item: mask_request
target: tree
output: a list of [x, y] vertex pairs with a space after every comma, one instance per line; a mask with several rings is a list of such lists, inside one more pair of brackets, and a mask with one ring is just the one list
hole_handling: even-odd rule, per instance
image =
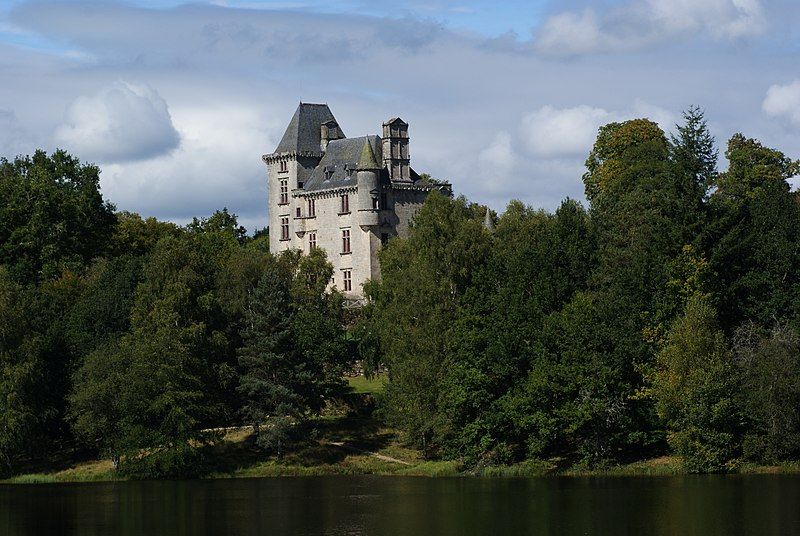
[[141, 256], [149, 253], [160, 239], [166, 237], [178, 237], [182, 231], [178, 226], [170, 222], [160, 221], [153, 217], [143, 218], [138, 214], [125, 211], [117, 213], [117, 220], [111, 239], [110, 253], [113, 257], [127, 255]]
[[31, 157], [19, 157], [12, 161], [0, 158], [0, 263], [5, 264], [14, 279], [25, 284], [58, 277], [66, 270], [77, 272], [95, 257], [103, 254], [108, 247], [115, 220], [112, 205], [102, 199], [99, 189], [99, 169], [93, 165], [81, 164], [79, 160], [60, 150], [49, 156], [41, 149]]
[[681, 209], [685, 199], [679, 193], [680, 178], [669, 158], [670, 150], [666, 137], [657, 125], [647, 120], [634, 120], [603, 126], [587, 162], [587, 172], [584, 176], [587, 197], [590, 201], [590, 213], [598, 241], [597, 263], [590, 276], [589, 287], [598, 315], [593, 318], [599, 333], [608, 333], [607, 344], [597, 349], [607, 354], [597, 358], [618, 379], [613, 383], [619, 391], [610, 398], [623, 402], [618, 409], [628, 414], [616, 420], [637, 433], [627, 434], [619, 427], [612, 436], [622, 441], [609, 450], [617, 455], [648, 448], [658, 441], [657, 418], [649, 401], [636, 397], [635, 393], [642, 384], [642, 373], [655, 361], [656, 343], [648, 335], [661, 324], [669, 325], [671, 318], [659, 306], [667, 301], [663, 295], [668, 292], [670, 262], [680, 255], [683, 240], [689, 233]]
[[744, 452], [747, 457], [759, 462], [774, 463], [796, 457], [800, 452], [800, 337], [795, 329], [784, 323], [777, 324], [771, 331], [766, 331], [750, 321], [737, 330], [734, 342], [736, 360], [742, 380], [741, 391], [742, 403], [749, 422], [747, 433], [744, 440]]
[[566, 199], [553, 215], [527, 207], [513, 200], [498, 221], [487, 263], [477, 268], [475, 279], [465, 293], [450, 332], [452, 362], [445, 372], [438, 399], [440, 417], [437, 432], [445, 445], [445, 455], [483, 463], [503, 463], [522, 459], [528, 454], [526, 445], [531, 429], [520, 419], [537, 403], [526, 399], [522, 387], [540, 351], [543, 325], [549, 315], [561, 309], [576, 291], [585, 289], [588, 271], [594, 251], [593, 236], [588, 216], [580, 204]]
[[221, 211], [216, 211], [210, 217], [199, 219], [195, 217], [187, 226], [188, 231], [192, 233], [224, 232], [235, 238], [241, 244], [245, 242], [247, 238], [246, 229], [242, 226], [238, 225], [238, 219], [236, 215], [228, 212], [226, 207]]
[[291, 297], [290, 293], [291, 275], [286, 268], [277, 263], [271, 263], [266, 268], [249, 302], [245, 317], [245, 325], [242, 335], [243, 345], [239, 351], [239, 362], [242, 372], [238, 389], [246, 400], [242, 412], [247, 422], [252, 424], [258, 436], [258, 443], [266, 448], [272, 448], [282, 455], [282, 447], [288, 438], [288, 429], [284, 424], [287, 418], [297, 418], [302, 412], [302, 402], [300, 394], [293, 389], [294, 377], [302, 365], [292, 338]]
[[800, 319], [800, 204], [798, 194], [790, 189], [788, 179], [798, 172], [798, 163], [788, 158], [781, 152], [764, 147], [757, 141], [738, 134], [730, 139], [726, 155], [729, 161], [729, 168], [717, 178], [717, 190], [710, 199], [711, 220], [703, 233], [702, 242], [707, 251], [710, 267], [718, 275], [714, 291], [719, 303], [722, 326], [729, 334], [749, 319], [764, 327], [771, 326], [774, 322]]
[[676, 178], [675, 185], [675, 194], [679, 199], [680, 221], [685, 232], [682, 240], [684, 244], [693, 244], [703, 224], [706, 214], [705, 201], [709, 190], [716, 180], [718, 153], [713, 136], [710, 133], [702, 109], [693, 105], [683, 113], [684, 123], [676, 125], [677, 134], [670, 134], [669, 155]]
[[40, 374], [41, 364], [38, 358], [39, 339], [29, 331], [30, 327], [26, 317], [25, 299], [22, 288], [12, 280], [6, 268], [0, 265], [0, 474], [8, 474], [20, 457], [29, 452], [31, 440], [35, 437], [40, 417], [36, 400], [37, 379]]
[[342, 376], [348, 359], [342, 323], [342, 300], [339, 293], [325, 289], [334, 271], [321, 250], [314, 250], [308, 257], [299, 257], [293, 253], [287, 253], [267, 265], [248, 303], [242, 335], [243, 345], [239, 351], [239, 362], [242, 372], [238, 389], [245, 400], [242, 412], [247, 422], [252, 424], [258, 435], [257, 444], [281, 455], [291, 433], [291, 424], [302, 420], [307, 414], [319, 412], [325, 400], [343, 390]]
[[704, 113], [698, 106], [692, 106], [683, 113], [684, 124], [676, 125], [677, 134], [670, 134], [670, 157], [672, 161], [678, 168], [681, 178], [680, 186], [682, 191], [686, 196], [688, 208], [696, 208], [697, 199], [702, 200], [708, 190], [716, 182], [718, 153], [713, 136], [710, 134]]
[[377, 344], [381, 360], [388, 368], [390, 379], [385, 396], [385, 408], [391, 422], [404, 431], [411, 442], [428, 450], [441, 447], [441, 415], [439, 401], [443, 380], [454, 359], [451, 346], [461, 301], [488, 257], [491, 241], [490, 235], [483, 227], [484, 211], [482, 207], [468, 205], [464, 198], [451, 199], [434, 191], [414, 218], [408, 238], [395, 238], [380, 253], [382, 279], [364, 287], [371, 302], [365, 312], [366, 332]]
[[696, 295], [688, 301], [683, 316], [675, 320], [657, 357], [657, 366], [652, 377], [651, 394], [656, 401], [657, 411], [669, 428], [668, 441], [675, 452], [683, 457], [684, 466], [691, 472], [715, 472], [725, 469], [728, 463], [738, 455], [741, 443], [741, 416], [735, 398], [737, 383], [734, 363], [723, 334], [717, 325], [715, 312], [704, 295]]
[[89, 356], [76, 374], [72, 393], [70, 414], [76, 434], [86, 442], [109, 454], [124, 474], [138, 478], [188, 477], [201, 475], [206, 470], [203, 447], [218, 439], [218, 434], [203, 432], [201, 424], [208, 419], [209, 410], [199, 372], [203, 365], [189, 350], [198, 333], [196, 328], [176, 328], [166, 324], [153, 331], [136, 330], [119, 341], [103, 347]]

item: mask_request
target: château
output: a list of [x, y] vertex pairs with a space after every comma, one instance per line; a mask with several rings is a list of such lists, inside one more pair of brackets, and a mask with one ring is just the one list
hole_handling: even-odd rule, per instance
[[450, 184], [427, 181], [410, 168], [409, 125], [397, 116], [382, 124], [382, 136], [375, 135], [347, 138], [327, 104], [313, 104], [300, 102], [275, 151], [262, 157], [268, 168], [269, 249], [274, 253], [294, 249], [307, 253], [314, 248], [323, 249], [334, 268], [333, 285], [351, 299], [359, 299], [363, 294], [362, 286], [367, 280], [380, 278], [377, 252], [392, 237], [406, 235], [412, 219], [432, 190], [440, 190], [450, 195]]

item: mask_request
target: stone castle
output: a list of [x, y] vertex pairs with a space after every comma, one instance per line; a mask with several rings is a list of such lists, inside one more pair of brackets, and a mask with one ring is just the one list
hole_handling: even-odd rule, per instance
[[334, 268], [333, 285], [351, 299], [359, 299], [363, 294], [362, 286], [367, 280], [380, 278], [377, 251], [393, 236], [406, 234], [411, 220], [432, 190], [441, 190], [450, 195], [450, 185], [427, 182], [410, 167], [408, 124], [399, 118], [393, 118], [382, 124], [382, 136], [370, 135], [354, 138], [347, 138], [327, 105], [301, 102], [274, 152], [262, 157], [268, 168], [269, 248], [274, 254], [292, 248], [308, 253], [313, 247], [323, 249]]

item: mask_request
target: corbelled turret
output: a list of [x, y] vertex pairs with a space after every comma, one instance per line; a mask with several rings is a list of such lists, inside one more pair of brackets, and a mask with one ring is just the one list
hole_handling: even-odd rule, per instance
[[379, 225], [379, 180], [381, 167], [378, 163], [368, 138], [365, 138], [356, 167], [357, 177], [358, 203], [358, 223], [363, 228]]

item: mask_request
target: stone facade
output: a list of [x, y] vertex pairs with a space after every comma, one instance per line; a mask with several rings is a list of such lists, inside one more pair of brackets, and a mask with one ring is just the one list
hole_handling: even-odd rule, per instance
[[357, 300], [363, 296], [363, 285], [367, 280], [381, 277], [376, 253], [390, 237], [407, 234], [411, 220], [431, 191], [440, 190], [449, 195], [451, 191], [449, 184], [433, 184], [422, 179], [410, 166], [408, 124], [399, 118], [392, 118], [382, 125], [382, 137], [373, 135], [347, 139], [327, 105], [300, 103], [275, 151], [262, 157], [268, 168], [268, 197], [270, 250], [275, 253], [294, 248], [307, 253], [314, 247], [323, 249], [334, 268], [333, 285], [349, 298]]

